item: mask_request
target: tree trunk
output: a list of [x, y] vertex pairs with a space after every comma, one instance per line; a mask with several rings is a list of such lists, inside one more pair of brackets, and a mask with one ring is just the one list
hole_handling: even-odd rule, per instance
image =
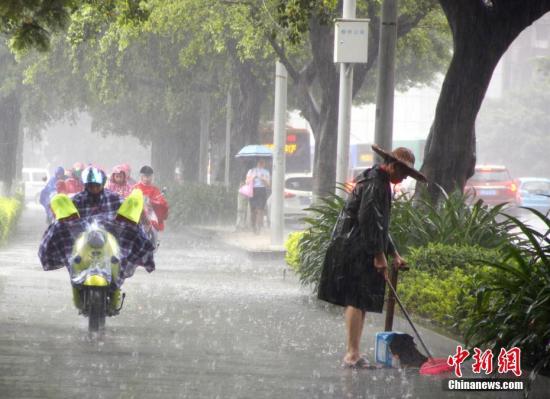
[[335, 191], [337, 145], [338, 97], [328, 98], [322, 103], [322, 113], [317, 124], [312, 127], [315, 139], [314, 175], [313, 190], [316, 196], [325, 196]]
[[2, 182], [2, 191], [0, 195], [11, 195], [13, 182], [16, 176], [17, 152], [18, 144], [20, 133], [20, 124], [21, 116], [19, 99], [15, 91], [7, 96], [0, 99], [0, 182]]
[[426, 144], [425, 159], [421, 169], [430, 180], [429, 191], [431, 196], [435, 201], [441, 193], [437, 185], [450, 192], [456, 189], [462, 190], [468, 178], [473, 174], [476, 160], [475, 141], [475, 120], [481, 105], [494, 70], [503, 53], [522, 30], [550, 9], [550, 0], [526, 1], [500, 1], [484, 2], [477, 0], [458, 1], [452, 0], [440, 0], [452, 30], [454, 45], [454, 53], [442, 87], [434, 121]]
[[324, 25], [314, 17], [310, 23], [311, 45], [314, 69], [321, 89], [321, 96], [319, 105], [313, 104], [312, 83], [307, 73], [301, 74], [300, 86], [304, 95], [304, 101], [310, 105], [305, 108], [304, 115], [311, 125], [315, 141], [313, 192], [318, 198], [334, 192], [335, 187], [336, 169], [338, 102], [339, 81], [338, 71], [333, 61], [333, 51], [332, 46], [327, 46], [326, 43], [333, 43], [333, 31], [332, 26]]
[[151, 160], [155, 175], [155, 179], [156, 185], [169, 185], [174, 182], [176, 165], [178, 156], [178, 143], [179, 137], [177, 133], [166, 129], [163, 134], [156, 134], [152, 136], [151, 155]]
[[200, 116], [198, 112], [188, 119], [180, 120], [179, 124], [183, 126], [183, 128], [180, 134], [178, 147], [179, 151], [178, 159], [182, 164], [183, 182], [198, 182], [199, 180], [198, 168], [199, 162], [199, 153], [198, 149], [200, 144], [200, 139], [198, 127], [200, 126]]

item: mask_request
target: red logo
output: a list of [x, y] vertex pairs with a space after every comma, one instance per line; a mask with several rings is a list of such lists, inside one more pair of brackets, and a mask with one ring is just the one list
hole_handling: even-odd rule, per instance
[[511, 371], [518, 377], [522, 375], [521, 366], [521, 348], [514, 347], [507, 351], [502, 347], [498, 359], [498, 373], [506, 373]]
[[449, 356], [447, 362], [448, 366], [454, 366], [454, 370], [455, 374], [458, 378], [462, 376], [461, 367], [460, 367], [463, 362], [467, 359], [470, 354], [469, 351], [465, 350], [459, 345], [457, 348], [456, 354], [453, 356]]
[[[497, 359], [498, 365], [497, 373], [504, 374], [509, 372], [513, 372], [518, 377], [522, 375], [521, 364], [521, 348], [514, 347], [509, 350], [502, 348], [501, 349]], [[474, 348], [472, 370], [474, 374], [479, 374], [483, 371], [488, 375], [493, 372], [493, 363], [494, 355], [490, 349], [483, 351], [478, 348]], [[462, 377], [461, 364], [470, 356], [470, 352], [459, 345], [456, 350], [456, 352], [453, 356], [449, 356], [447, 360], [447, 364], [454, 367], [454, 372], [457, 377]]]
[[472, 371], [477, 374], [481, 373], [482, 370], [484, 370], [486, 374], [491, 374], [493, 370], [493, 355], [492, 351], [488, 348], [484, 353], [478, 348], [474, 348], [475, 354], [473, 355], [474, 363], [472, 366]]

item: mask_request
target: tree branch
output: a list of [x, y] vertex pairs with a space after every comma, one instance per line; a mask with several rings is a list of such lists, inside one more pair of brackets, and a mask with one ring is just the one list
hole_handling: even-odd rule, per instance
[[279, 58], [280, 62], [285, 66], [289, 74], [295, 83], [299, 83], [300, 79], [300, 74], [292, 64], [288, 58], [285, 51], [276, 41], [271, 35], [267, 34], [265, 36], [271, 45], [273, 49]]

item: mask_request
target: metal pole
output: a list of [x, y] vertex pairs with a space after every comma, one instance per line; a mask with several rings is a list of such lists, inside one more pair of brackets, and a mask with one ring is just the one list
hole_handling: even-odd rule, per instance
[[[349, 63], [340, 63], [339, 99], [338, 128], [337, 156], [336, 175], [336, 183], [344, 183], [347, 181], [349, 165], [350, 124], [351, 120], [352, 97], [353, 81], [353, 64]], [[343, 18], [348, 19], [352, 19], [356, 17], [356, 0], [344, 0], [343, 7]]]
[[230, 146], [231, 138], [232, 111], [232, 104], [231, 89], [229, 89], [227, 93], [226, 110], [226, 129], [225, 152], [225, 162], [224, 183], [226, 187], [229, 187], [230, 158], [231, 156]]
[[[397, 0], [384, 0], [382, 7], [379, 53], [378, 58], [378, 74], [377, 97], [375, 128], [375, 143], [385, 150], [392, 150], [394, 94], [395, 57], [397, 34]], [[379, 157], [376, 158], [380, 161]]]
[[[377, 98], [375, 126], [375, 143], [385, 150], [392, 150], [394, 93], [395, 57], [397, 34], [397, 0], [384, 0], [382, 8], [378, 62], [378, 75]], [[388, 332], [392, 329], [393, 324], [395, 301], [395, 296], [391, 293], [388, 298], [385, 326]], [[393, 285], [397, 287], [397, 270], [391, 276]], [[377, 162], [381, 161], [380, 157], [376, 155]]]
[[284, 224], [283, 209], [284, 178], [285, 170], [285, 158], [286, 128], [287, 92], [287, 73], [286, 69], [282, 63], [276, 62], [275, 94], [274, 125], [273, 169], [271, 203], [271, 245], [283, 245], [283, 228]]

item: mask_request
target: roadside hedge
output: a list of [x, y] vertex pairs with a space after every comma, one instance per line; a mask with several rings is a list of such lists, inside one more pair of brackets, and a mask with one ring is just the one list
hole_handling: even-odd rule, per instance
[[238, 188], [228, 188], [218, 185], [211, 185], [196, 183], [186, 183], [171, 189], [166, 196], [170, 206], [169, 218], [167, 224], [174, 227], [197, 224], [219, 224], [235, 222], [236, 218]]
[[4, 244], [7, 239], [15, 226], [17, 220], [21, 210], [21, 201], [15, 198], [4, 197], [0, 197], [0, 244]]
[[410, 269], [399, 274], [398, 292], [407, 310], [454, 335], [463, 335], [462, 325], [465, 316], [464, 310], [473, 307], [475, 300], [474, 292], [476, 281], [483, 275], [491, 272], [486, 265], [500, 258], [501, 254], [498, 250], [466, 245], [449, 245], [437, 243], [430, 243], [426, 246], [411, 249], [406, 259], [409, 263]]

